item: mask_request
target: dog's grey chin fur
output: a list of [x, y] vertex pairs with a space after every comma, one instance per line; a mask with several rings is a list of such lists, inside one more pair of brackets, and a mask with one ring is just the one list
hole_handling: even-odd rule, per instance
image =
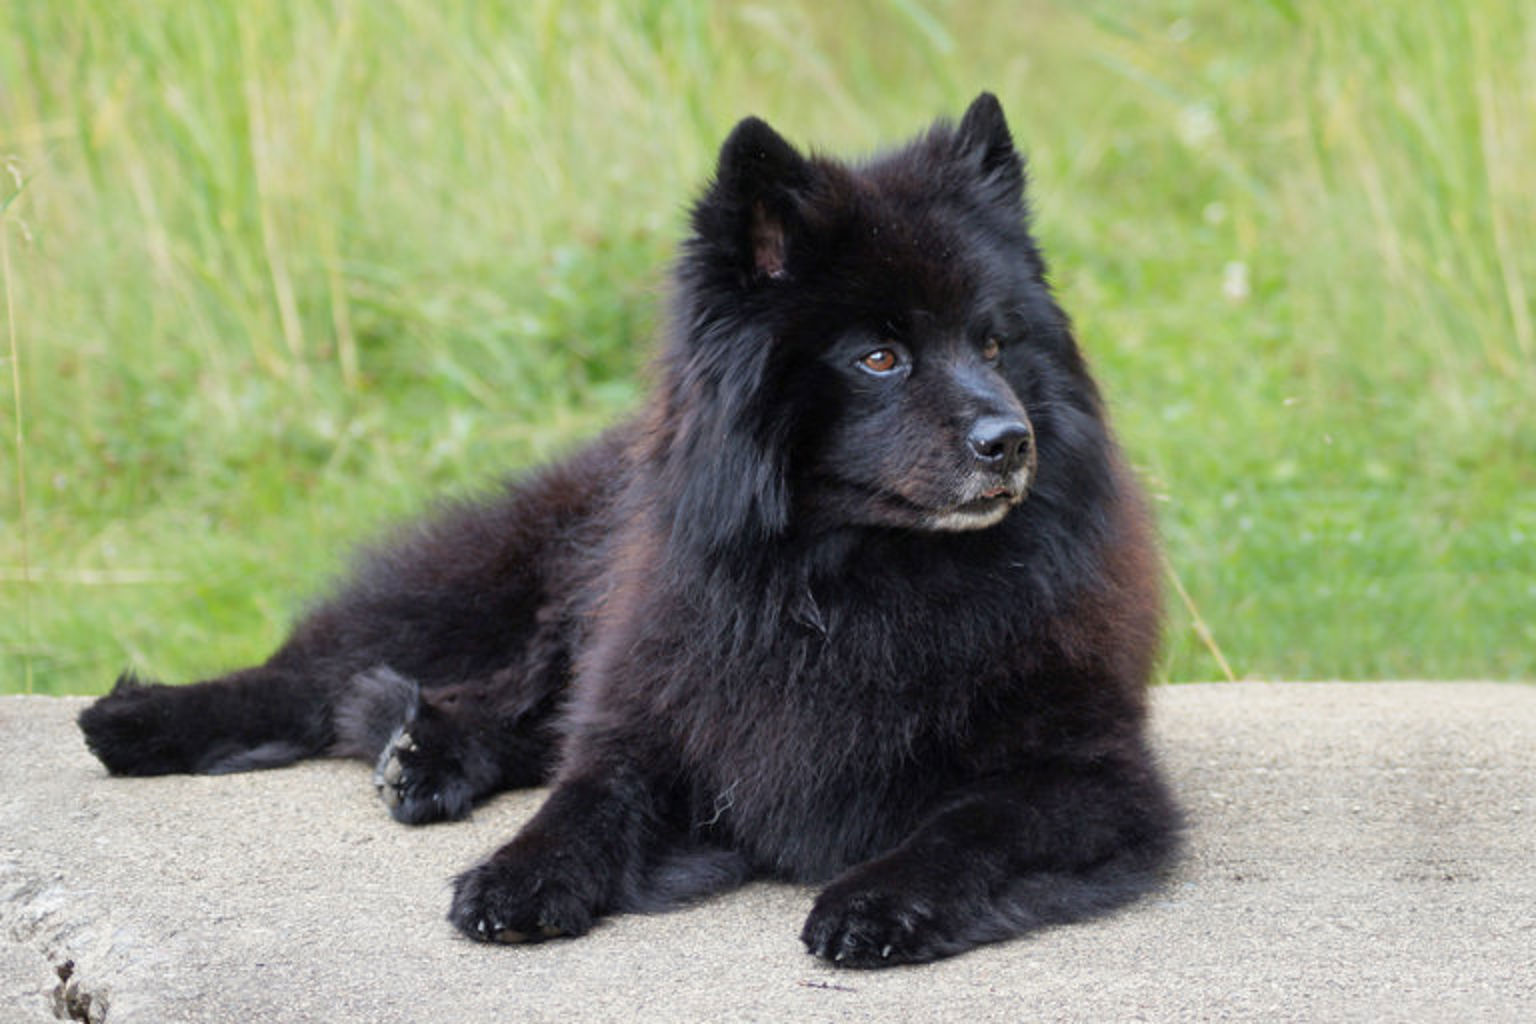
[[968, 488], [966, 496], [952, 508], [929, 515], [924, 524], [930, 530], [957, 532], [986, 529], [1001, 522], [1013, 508], [1025, 499], [1032, 475], [1025, 471], [1016, 474], [1006, 482], [1007, 500], [999, 500], [985, 507], [972, 509], [967, 507], [984, 500], [987, 491], [998, 486], [995, 479], [985, 486], [978, 484]]
[[956, 532], [978, 530], [988, 528], [1002, 521], [1017, 502], [999, 502], [994, 506], [984, 510], [970, 511], [955, 510], [930, 516], [926, 525], [930, 530]]
[[925, 524], [928, 529], [936, 531], [959, 532], [987, 529], [1001, 522], [1023, 499], [1023, 493], [1016, 493], [1006, 501], [1001, 500], [983, 509], [958, 508], [929, 516]]

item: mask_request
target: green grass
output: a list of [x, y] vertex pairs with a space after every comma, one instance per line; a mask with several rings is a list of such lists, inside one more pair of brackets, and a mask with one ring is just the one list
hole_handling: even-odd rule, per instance
[[276, 5], [22, 0], [0, 7], [0, 361], [0, 691], [99, 691], [123, 664], [182, 680], [262, 657], [357, 542], [386, 522], [561, 450], [637, 402], [683, 212], [734, 120], [758, 112], [798, 141], [845, 154], [899, 139], [987, 87], [999, 93], [1031, 161], [1038, 224], [1063, 296], [1111, 399], [1120, 436], [1155, 491], [1174, 579], [1164, 677], [1221, 678], [1215, 647], [1240, 678], [1536, 677], [1536, 135], [1536, 16], [1529, 4], [1121, 3], [1073, 4], [889, 3], [337, 2]]

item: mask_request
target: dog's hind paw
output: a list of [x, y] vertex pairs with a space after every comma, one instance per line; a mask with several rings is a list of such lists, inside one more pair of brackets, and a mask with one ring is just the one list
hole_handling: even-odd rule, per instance
[[471, 810], [474, 794], [471, 786], [451, 755], [437, 754], [422, 746], [410, 732], [411, 723], [396, 728], [380, 754], [372, 779], [381, 799], [395, 819], [408, 825], [463, 818]]
[[88, 747], [113, 775], [141, 776], [188, 772], [194, 768], [176, 728], [180, 721], [175, 713], [177, 692], [168, 687], [141, 682], [129, 671], [120, 676], [112, 690], [85, 709], [78, 715], [78, 723]]

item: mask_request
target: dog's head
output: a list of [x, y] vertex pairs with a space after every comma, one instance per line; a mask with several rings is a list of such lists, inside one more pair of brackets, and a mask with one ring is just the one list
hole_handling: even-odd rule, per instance
[[682, 499], [675, 528], [713, 545], [749, 532], [770, 536], [800, 526], [867, 524], [935, 531], [979, 530], [1001, 523], [1051, 473], [1052, 458], [1069, 458], [1075, 434], [1100, 433], [1097, 400], [1062, 312], [1049, 294], [1043, 261], [1027, 229], [1023, 166], [997, 100], [983, 93], [956, 126], [943, 121], [906, 146], [857, 165], [804, 156], [759, 119], [745, 119], [724, 142], [714, 182], [693, 212], [694, 233], [681, 260], [678, 333], [664, 363], [666, 398], [674, 423], [669, 449]]

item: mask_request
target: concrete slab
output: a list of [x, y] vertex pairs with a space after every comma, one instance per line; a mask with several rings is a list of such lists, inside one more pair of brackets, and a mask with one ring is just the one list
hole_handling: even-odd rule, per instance
[[463, 823], [412, 829], [392, 823], [375, 800], [363, 764], [319, 762], [250, 776], [109, 779], [85, 750], [72, 723], [80, 699], [0, 697], [0, 1021], [86, 1020], [119, 1024], [239, 1021], [859, 1021], [1536, 1021], [1536, 687], [1506, 684], [1197, 684], [1160, 689], [1155, 696], [1157, 745], [1194, 819], [1189, 852], [1167, 890], [1103, 921], [1051, 930], [930, 966], [867, 974], [829, 969], [802, 952], [796, 937], [812, 892], [764, 883], [676, 914], [613, 919], [582, 940], [500, 949], [459, 940], [445, 921], [449, 877], [506, 839], [537, 805], [539, 793], [501, 797]]

